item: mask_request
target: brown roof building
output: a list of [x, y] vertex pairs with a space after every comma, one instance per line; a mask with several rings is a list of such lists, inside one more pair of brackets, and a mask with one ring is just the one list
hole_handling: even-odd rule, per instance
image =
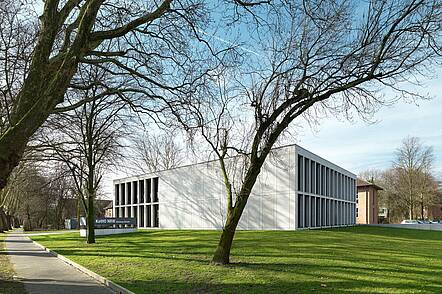
[[356, 208], [356, 224], [378, 224], [378, 190], [383, 190], [382, 188], [372, 183], [363, 180], [358, 178], [357, 181], [357, 191]]

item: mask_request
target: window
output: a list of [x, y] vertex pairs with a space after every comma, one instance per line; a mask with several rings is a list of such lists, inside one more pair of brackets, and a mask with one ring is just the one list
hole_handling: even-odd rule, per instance
[[138, 227], [139, 224], [138, 223], [138, 211], [137, 206], [134, 206], [133, 208], [133, 212], [132, 214], [136, 221]]
[[159, 227], [159, 204], [154, 204], [153, 207], [153, 227]]
[[326, 186], [325, 177], [326, 179], [325, 174], [325, 166], [321, 165], [321, 195], [325, 196], [325, 184]]
[[325, 182], [326, 193], [325, 191], [326, 196], [330, 196], [330, 170], [327, 166], [326, 169], [326, 184]]
[[142, 206], [139, 206], [139, 214], [140, 218], [139, 225], [140, 227], [144, 227], [145, 226], [144, 215], [144, 207], [145, 209], [144, 205], [140, 205]]
[[315, 213], [315, 197], [310, 197], [311, 204], [310, 207], [310, 227], [315, 227], [316, 225], [315, 220], [316, 222]]
[[304, 191], [308, 193], [309, 191], [310, 193], [310, 188], [309, 190], [310, 184], [309, 185], [310, 174], [309, 170], [310, 164], [309, 159], [305, 158], [304, 159]]
[[115, 186], [115, 205], [119, 205], [119, 186], [117, 183]]
[[127, 182], [129, 183], [126, 183], [127, 189], [127, 204], [131, 204], [132, 198], [131, 200], [132, 195], [131, 186], [131, 182]]
[[125, 183], [121, 183], [120, 185], [121, 197], [120, 195], [121, 199], [121, 205], [125, 205], [126, 201], [125, 203]]
[[316, 194], [321, 194], [320, 187], [321, 183], [321, 179], [320, 168], [321, 168], [320, 164], [316, 163], [316, 174], [315, 178], [316, 188]]
[[316, 194], [315, 187], [316, 178], [315, 173], [316, 170], [315, 165], [316, 164], [315, 162], [311, 160], [310, 163], [310, 193], [312, 193]]
[[158, 177], [153, 179], [153, 195], [152, 199], [153, 197], [153, 202], [158, 202], [158, 185], [159, 181]]
[[138, 202], [143, 203], [144, 203], [144, 196], [145, 192], [144, 187], [144, 180], [139, 180], [139, 195], [140, 201]]
[[152, 212], [151, 214], [152, 206], [150, 205], [145, 206], [147, 207], [147, 217], [146, 219], [147, 227], [152, 227]]
[[298, 200], [297, 215], [298, 228], [303, 228], [304, 226], [304, 202], [303, 195], [299, 194], [298, 196]]
[[321, 225], [321, 202], [320, 202], [321, 200], [318, 196], [316, 199], [316, 227], [320, 227]]
[[146, 201], [147, 203], [151, 203], [152, 202], [151, 199], [151, 179], [147, 179], [146, 182], [146, 190], [147, 194], [146, 198], [147, 197]]
[[303, 161], [303, 157], [300, 155], [298, 155], [298, 159], [297, 174], [297, 178], [298, 184], [297, 182], [298, 187], [298, 191], [303, 191], [304, 178], [303, 174], [304, 175]]
[[137, 187], [138, 182], [137, 181], [133, 181], [132, 183], [133, 195], [133, 203], [136, 204], [138, 203], [138, 185]]
[[306, 195], [304, 195], [304, 227], [310, 227], [310, 215], [309, 217], [310, 211], [310, 197]]

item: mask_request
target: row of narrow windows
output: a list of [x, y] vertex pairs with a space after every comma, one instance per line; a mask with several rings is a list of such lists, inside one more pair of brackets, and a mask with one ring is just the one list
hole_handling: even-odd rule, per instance
[[347, 202], [319, 197], [298, 194], [297, 211], [297, 228], [306, 228], [323, 227], [334, 226], [353, 225], [355, 222], [355, 204]]
[[137, 181], [133, 181], [119, 184], [115, 184], [115, 206], [121, 205], [158, 202], [158, 190], [159, 178], [157, 177], [155, 178], [145, 179]]
[[297, 176], [297, 188], [299, 192], [309, 193], [339, 199], [351, 201], [355, 201], [356, 193], [356, 180], [341, 173], [301, 155], [298, 155]]
[[117, 218], [121, 217], [123, 218], [127, 217], [129, 218], [131, 217], [136, 218], [138, 227], [143, 227], [147, 228], [154, 227], [159, 227], [159, 204], [153, 204], [149, 205], [143, 205], [128, 207], [115, 207], [115, 213]]

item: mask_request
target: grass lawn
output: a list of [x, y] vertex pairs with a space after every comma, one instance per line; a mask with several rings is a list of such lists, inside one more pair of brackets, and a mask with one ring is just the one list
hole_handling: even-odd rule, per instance
[[5, 246], [4, 240], [6, 235], [0, 232], [0, 293], [12, 293], [16, 294], [25, 293], [24, 286], [23, 284], [13, 280], [14, 271], [10, 263], [9, 259], [4, 250], [4, 244]]
[[142, 231], [132, 234], [97, 237], [97, 244], [88, 245], [75, 233], [59, 235], [35, 236], [31, 237], [42, 244], [137, 293], [168, 293], [172, 292], [211, 293], [366, 293], [442, 293], [442, 232], [373, 227], [355, 227], [339, 229], [302, 231], [239, 231], [235, 238], [231, 261], [235, 263], [227, 267], [208, 265], [220, 233], [216, 231]]

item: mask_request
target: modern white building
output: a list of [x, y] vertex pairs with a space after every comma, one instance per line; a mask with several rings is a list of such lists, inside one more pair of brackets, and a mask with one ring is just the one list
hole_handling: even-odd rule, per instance
[[[307, 228], [320, 228], [355, 225], [355, 217], [356, 203], [356, 175], [320, 157], [297, 145], [291, 145], [273, 150], [263, 167], [250, 196], [238, 228], [245, 230], [291, 230]], [[182, 229], [222, 229], [226, 214], [226, 195], [218, 161], [210, 161], [137, 176], [114, 180], [114, 217], [135, 217], [139, 228]], [[238, 158], [231, 158], [228, 163], [232, 166], [240, 164]]]

